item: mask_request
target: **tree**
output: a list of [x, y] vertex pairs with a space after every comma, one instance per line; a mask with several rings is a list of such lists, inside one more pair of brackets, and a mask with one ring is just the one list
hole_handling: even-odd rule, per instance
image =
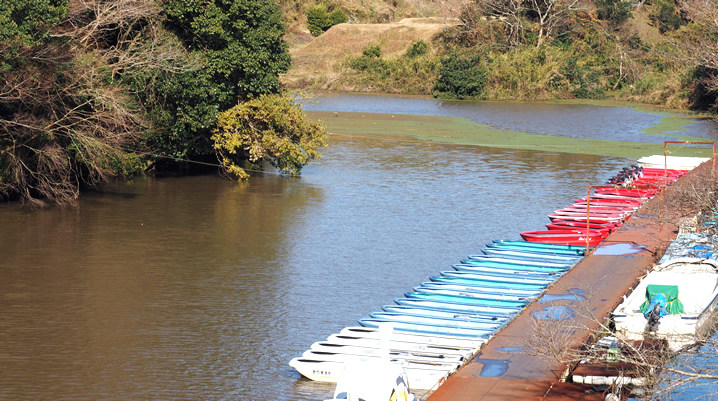
[[526, 7], [530, 14], [534, 16], [538, 24], [538, 32], [537, 47], [541, 46], [545, 37], [552, 37], [556, 32], [557, 28], [566, 23], [570, 13], [577, 9], [577, 5], [579, 4], [579, 0], [526, 0]]
[[290, 60], [287, 45], [283, 40], [284, 26], [279, 9], [271, 0], [168, 0], [162, 4], [168, 19], [168, 27], [179, 37], [189, 51], [189, 58], [196, 61], [200, 66], [194, 70], [175, 73], [155, 74], [151, 71], [133, 83], [138, 92], [150, 82], [156, 82], [155, 91], [139, 93], [143, 103], [148, 105], [159, 104], [161, 108], [148, 111], [156, 128], [146, 139], [148, 147], [155, 149], [162, 155], [180, 159], [212, 157], [211, 132], [217, 121], [218, 113], [228, 109], [237, 103], [263, 94], [278, 93], [280, 89], [279, 74], [288, 71]]
[[[139, 160], [125, 150], [136, 141], [142, 118], [131, 106], [131, 99], [117, 83], [112, 81], [111, 61], [119, 65], [121, 61], [107, 59], [108, 39], [115, 49], [122, 48], [122, 39], [115, 35], [140, 19], [145, 20], [155, 14], [144, 9], [140, 17], [131, 13], [115, 13], [108, 19], [105, 14], [92, 14], [100, 2], [73, 2], [68, 8], [63, 1], [30, 2], [7, 1], [1, 18], [0, 51], [2, 65], [0, 79], [0, 195], [7, 198], [16, 196], [33, 205], [42, 205], [45, 198], [60, 204], [73, 203], [82, 187], [96, 187], [119, 174], [135, 172]], [[113, 57], [120, 54], [112, 51]]]
[[514, 46], [518, 45], [523, 39], [525, 29], [523, 16], [525, 12], [525, 0], [473, 0], [473, 4], [468, 2], [464, 7], [462, 13], [462, 21], [468, 29], [476, 29], [477, 19], [472, 10], [478, 10], [481, 15], [494, 19], [506, 27], [509, 45]]
[[691, 0], [681, 0], [678, 4], [680, 10], [693, 24], [695, 28], [686, 33], [680, 42], [675, 42], [676, 47], [682, 50], [684, 59], [702, 70], [703, 74], [702, 83], [705, 87], [705, 91], [713, 97], [713, 107], [718, 108], [716, 101], [718, 97], [718, 4], [713, 1]]
[[260, 168], [263, 163], [268, 163], [284, 172], [293, 175], [299, 174], [303, 166], [310, 161], [320, 157], [318, 148], [327, 146], [324, 126], [319, 123], [309, 120], [301, 108], [289, 94], [282, 95], [261, 95], [256, 98], [238, 105], [220, 114], [217, 126], [213, 134], [214, 148], [225, 172], [240, 179], [249, 177], [240, 165], [246, 160], [255, 168]]

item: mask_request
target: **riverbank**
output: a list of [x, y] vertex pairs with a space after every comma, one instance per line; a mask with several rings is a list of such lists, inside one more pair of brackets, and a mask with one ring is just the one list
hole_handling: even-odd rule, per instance
[[[684, 217], [693, 215], [699, 210], [680, 203], [684, 193], [702, 182], [704, 186], [713, 186], [713, 161], [707, 161], [664, 190], [660, 195], [645, 203], [633, 216], [630, 221], [608, 237], [594, 253], [585, 258], [548, 290], [542, 299], [551, 299], [550, 303], [539, 301], [532, 304], [502, 331], [488, 342], [481, 352], [428, 398], [429, 401], [442, 401], [483, 400], [517, 398], [523, 399], [564, 400], [603, 400], [602, 393], [594, 391], [590, 386], [562, 382], [571, 367], [554, 360], [544, 359], [534, 354], [527, 338], [537, 331], [537, 321], [533, 318], [534, 314], [542, 312], [547, 306], [567, 308], [574, 315], [570, 320], [549, 322], [562, 327], [562, 346], [570, 349], [581, 347], [589, 341], [589, 337], [649, 268], [661, 257], [678, 232], [678, 221]], [[585, 295], [585, 302], [569, 295], [578, 293]]]

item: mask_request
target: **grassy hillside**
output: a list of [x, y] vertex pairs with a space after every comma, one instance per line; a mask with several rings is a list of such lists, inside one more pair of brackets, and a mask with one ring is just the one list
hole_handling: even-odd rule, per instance
[[[292, 88], [400, 93], [464, 98], [532, 100], [536, 99], [611, 98], [681, 108], [715, 109], [715, 92], [711, 92], [707, 81], [718, 76], [715, 69], [695, 65], [691, 48], [681, 46], [700, 37], [716, 33], [718, 27], [702, 26], [698, 20], [690, 19], [674, 0], [655, 0], [637, 8], [619, 0], [602, 0], [582, 2], [578, 8], [561, 15], [562, 20], [552, 31], [542, 30], [531, 12], [519, 16], [523, 28], [515, 35], [510, 34], [505, 19], [493, 17], [477, 10], [489, 0], [475, 0], [463, 4], [457, 1], [422, 1], [336, 0], [328, 6], [344, 10], [349, 17], [349, 23], [337, 25], [315, 38], [309, 34], [301, 12], [314, 3], [295, 3], [287, 17], [292, 23], [287, 36], [293, 61], [290, 71], [282, 77], [283, 84]], [[417, 43], [427, 47], [421, 54], [410, 56]]]

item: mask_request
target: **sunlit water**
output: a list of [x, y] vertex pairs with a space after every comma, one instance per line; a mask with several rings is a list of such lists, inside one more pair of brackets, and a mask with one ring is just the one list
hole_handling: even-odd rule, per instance
[[491, 239], [518, 239], [520, 231], [541, 229], [547, 221], [546, 214], [584, 195], [587, 185], [600, 183], [634, 160], [384, 140], [380, 138], [334, 139], [321, 160], [306, 167], [300, 179], [257, 173], [246, 185], [211, 176], [138, 180], [108, 185], [102, 192], [83, 194], [77, 207], [30, 210], [15, 204], [0, 205], [0, 256], [0, 400], [150, 400], [163, 399], [212, 400], [315, 400], [331, 397], [333, 385], [304, 380], [287, 363], [317, 342], [364, 317], [469, 254], [474, 254]]

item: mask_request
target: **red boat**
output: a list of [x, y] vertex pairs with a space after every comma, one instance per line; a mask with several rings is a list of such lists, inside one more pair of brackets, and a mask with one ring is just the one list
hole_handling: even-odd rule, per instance
[[[598, 202], [604, 203], [619, 204], [626, 204], [631, 205], [638, 206], [649, 198], [625, 197], [613, 195], [606, 195], [596, 194], [591, 196], [591, 203]], [[587, 200], [584, 196], [584, 198], [576, 199], [575, 203], [587, 204]]]
[[622, 196], [633, 197], [653, 197], [658, 191], [658, 189], [654, 189], [624, 188], [600, 188], [596, 189], [596, 194], [606, 194]]
[[582, 202], [576, 202], [571, 205], [573, 207], [578, 207], [585, 208], [590, 205], [591, 208], [597, 207], [600, 208], [610, 208], [624, 210], [635, 211], [640, 207], [640, 203], [638, 202], [631, 203], [627, 202], [614, 202], [591, 199], [591, 203], [587, 203], [584, 199]]
[[[545, 225], [549, 230], [572, 230], [577, 229], [585, 231], [587, 225], [585, 221], [557, 220], [555, 220]], [[591, 230], [606, 231], [611, 232], [615, 231], [621, 225], [618, 224], [604, 223], [599, 223], [589, 222], [589, 229]]]
[[560, 210], [581, 212], [585, 214], [589, 210], [591, 214], [598, 213], [609, 213], [624, 214], [624, 215], [633, 213], [637, 208], [631, 207], [619, 206], [621, 205], [613, 206], [600, 206], [593, 204], [591, 204], [589, 209], [586, 204], [576, 204], [560, 209]]
[[590, 231], [588, 237], [587, 237], [585, 232], [582, 233], [569, 230], [547, 230], [545, 231], [531, 231], [519, 233], [525, 241], [565, 245], [570, 245], [585, 246], [588, 240], [588, 246], [597, 246], [609, 234], [598, 231]]
[[617, 223], [623, 221], [625, 216], [618, 214], [596, 214], [592, 213], [588, 215], [584, 212], [574, 212], [562, 211], [549, 214], [547, 215], [551, 221], [558, 220], [564, 220], [568, 219], [573, 220], [584, 221], [589, 220], [590, 222], [603, 223]]

